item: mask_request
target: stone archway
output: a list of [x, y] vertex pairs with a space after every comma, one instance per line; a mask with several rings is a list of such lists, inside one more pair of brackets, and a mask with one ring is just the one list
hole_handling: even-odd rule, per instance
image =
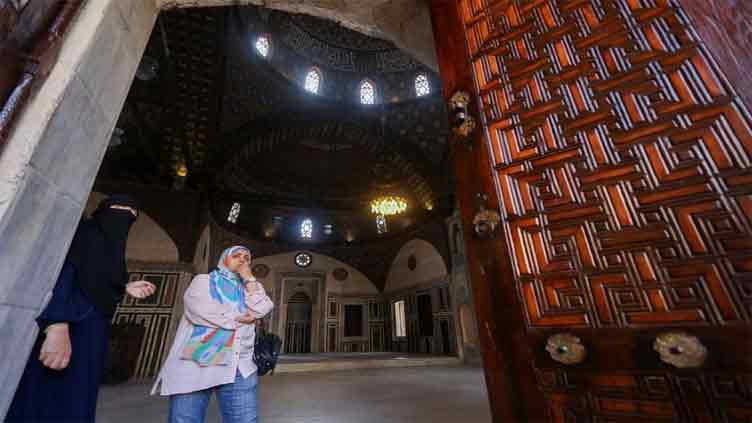
[[[0, 333], [17, 341], [0, 345], [0, 416], [4, 416], [24, 367], [25, 361], [37, 332], [34, 320], [50, 299], [51, 291], [103, 157], [112, 131], [160, 9], [170, 7], [236, 5], [238, 1], [186, 0], [98, 0], [87, 2], [68, 30], [57, 61], [49, 75], [23, 110], [0, 156], [0, 266], [8, 276], [0, 286]], [[379, 1], [343, 1], [341, 8], [324, 6], [328, 2], [287, 0], [262, 3], [269, 7], [312, 14], [341, 21], [351, 28], [389, 39], [435, 68], [430, 19], [426, 6], [418, 0], [403, 2]], [[414, 29], [423, 41], [411, 44], [408, 33]], [[402, 7], [413, 8], [407, 13], [396, 13]], [[40, 256], [51, 258], [42, 262], [35, 260]], [[261, 1], [246, 1], [257, 5]]]

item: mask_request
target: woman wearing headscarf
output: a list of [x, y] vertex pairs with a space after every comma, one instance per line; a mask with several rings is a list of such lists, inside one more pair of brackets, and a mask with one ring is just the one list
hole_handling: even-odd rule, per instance
[[155, 286], [145, 281], [128, 282], [125, 260], [125, 248], [129, 230], [138, 215], [136, 202], [127, 196], [117, 195], [103, 200], [89, 219], [82, 220], [78, 227], [49, 303], [37, 319], [40, 334], [35, 343], [13, 401], [6, 417], [6, 422], [74, 422], [79, 423], [94, 422], [98, 390], [107, 353], [112, 315], [125, 292], [136, 298], [145, 298], [155, 293]]
[[151, 393], [156, 392], [161, 382], [160, 395], [170, 396], [169, 423], [202, 423], [212, 394], [216, 394], [224, 423], [257, 423], [257, 369], [253, 359], [255, 335], [255, 321], [267, 315], [273, 309], [273, 303], [266, 294], [262, 285], [254, 279], [250, 271], [251, 253], [245, 246], [235, 246], [225, 250], [219, 259], [218, 268], [210, 273], [195, 276], [184, 296], [184, 312], [173, 345]]

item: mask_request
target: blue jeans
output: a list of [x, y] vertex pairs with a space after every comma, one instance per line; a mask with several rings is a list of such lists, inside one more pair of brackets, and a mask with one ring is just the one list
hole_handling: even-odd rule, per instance
[[238, 372], [234, 383], [222, 385], [201, 391], [184, 394], [170, 395], [169, 423], [204, 423], [206, 412], [212, 393], [216, 394], [223, 423], [257, 423], [257, 393], [258, 377], [257, 372], [245, 378]]

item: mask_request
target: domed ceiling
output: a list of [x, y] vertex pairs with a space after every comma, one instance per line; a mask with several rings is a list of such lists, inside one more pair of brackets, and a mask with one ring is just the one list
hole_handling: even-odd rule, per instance
[[414, 79], [419, 74], [426, 75], [437, 92], [441, 82], [436, 73], [387, 41], [369, 37], [343, 27], [335, 22], [306, 15], [299, 15], [253, 7], [234, 8], [227, 23], [229, 51], [228, 62], [230, 68], [242, 63], [244, 54], [258, 55], [252, 50], [253, 42], [262, 36], [269, 40], [270, 48], [265, 63], [297, 85], [302, 87], [307, 74], [313, 66], [321, 71], [322, 78], [319, 96], [349, 103], [359, 103], [358, 86], [366, 78], [375, 84], [379, 103], [393, 103], [415, 98]]
[[332, 21], [301, 14], [290, 14], [276, 11], [269, 14], [268, 21], [281, 42], [312, 62], [330, 69], [367, 75], [372, 74], [422, 70], [426, 72], [427, 68], [388, 41], [372, 38], [346, 28]]
[[[253, 209], [254, 219], [243, 218], [236, 226], [239, 233], [262, 234], [281, 206], [290, 222], [298, 215], [311, 214], [336, 222], [336, 226], [376, 237], [374, 222], [367, 209], [369, 200], [382, 193], [399, 194], [409, 199], [410, 207], [405, 217], [394, 220], [391, 229], [410, 229], [428, 214], [445, 212], [451, 206], [448, 164], [448, 128], [438, 76], [389, 42], [371, 38], [322, 19], [247, 6], [210, 9], [210, 13], [185, 9], [162, 12], [145, 54], [157, 66], [156, 78], [135, 79], [118, 123], [118, 128], [99, 175], [101, 179], [134, 181], [209, 192], [215, 219], [226, 225], [227, 207], [235, 202], [243, 203], [246, 211]], [[365, 77], [374, 82], [379, 93], [379, 103], [371, 106], [357, 104], [357, 86]], [[304, 75], [314, 66], [323, 74], [319, 95], [303, 90]], [[417, 98], [414, 83], [417, 74], [428, 75], [433, 93]], [[252, 46], [261, 34], [272, 40], [269, 55], [263, 58]], [[360, 224], [370, 227], [359, 231]]]

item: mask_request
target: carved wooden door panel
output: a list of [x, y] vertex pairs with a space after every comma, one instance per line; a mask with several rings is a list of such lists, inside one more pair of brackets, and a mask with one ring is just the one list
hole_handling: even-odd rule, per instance
[[513, 286], [523, 317], [526, 349], [535, 373], [547, 420], [559, 422], [684, 422], [752, 422], [752, 137], [750, 113], [705, 46], [677, 0], [456, 0], [473, 80], [482, 140], [491, 175], [501, 217], [499, 237], [503, 236], [511, 266], [508, 277], [495, 282]]

